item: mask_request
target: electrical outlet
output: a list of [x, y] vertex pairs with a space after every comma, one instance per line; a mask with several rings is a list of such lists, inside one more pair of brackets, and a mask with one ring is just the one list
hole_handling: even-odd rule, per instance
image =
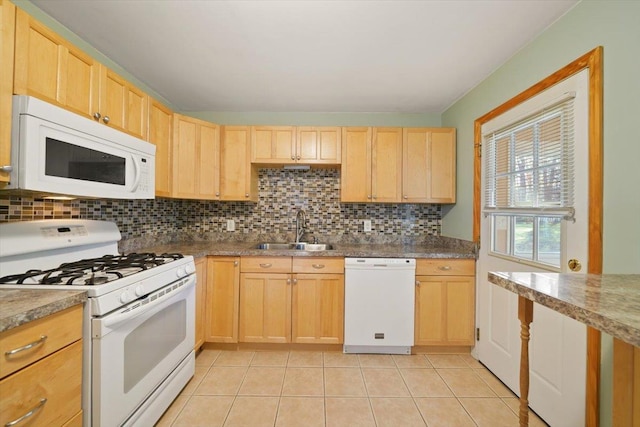
[[363, 228], [364, 232], [371, 232], [372, 230], [372, 225], [371, 220], [363, 220]]
[[235, 222], [233, 219], [229, 219], [227, 220], [226, 221], [226, 227], [227, 231], [235, 231]]

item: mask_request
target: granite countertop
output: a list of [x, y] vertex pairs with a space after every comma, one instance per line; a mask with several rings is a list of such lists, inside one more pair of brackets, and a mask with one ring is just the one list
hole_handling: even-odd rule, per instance
[[318, 257], [360, 257], [417, 258], [447, 258], [476, 259], [475, 251], [460, 247], [433, 247], [429, 245], [400, 245], [378, 244], [332, 244], [335, 249], [324, 251], [277, 250], [263, 250], [254, 248], [260, 242], [224, 242], [201, 241], [197, 242], [186, 242], [147, 246], [137, 249], [136, 252], [175, 253], [180, 253], [196, 257], [209, 256], [285, 256]]
[[601, 275], [588, 275], [549, 273], [525, 273], [489, 272], [488, 281], [515, 293], [604, 332], [630, 344], [640, 347], [640, 274], [628, 275], [607, 274]]
[[82, 304], [87, 299], [85, 291], [45, 290], [2, 289], [0, 292], [0, 332], [8, 330], [19, 326], [25, 323], [42, 318], [78, 304]]

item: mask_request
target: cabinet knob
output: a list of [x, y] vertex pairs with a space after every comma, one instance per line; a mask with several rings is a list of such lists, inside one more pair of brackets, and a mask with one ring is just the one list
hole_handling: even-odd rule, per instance
[[101, 118], [101, 114], [99, 112], [95, 112], [97, 113], [94, 113], [93, 117], [95, 118], [93, 119], [99, 120]]
[[245, 196], [247, 199], [249, 197], [249, 193], [246, 193]]
[[294, 277], [293, 282], [294, 285], [297, 284], [297, 278], [296, 280]]
[[216, 197], [219, 197], [221, 195], [219, 194], [221, 193], [217, 192], [215, 193]]
[[262, 268], [269, 268], [273, 265], [270, 263], [261, 263], [258, 265]]
[[406, 195], [404, 195], [404, 199], [408, 199], [408, 196]]
[[106, 124], [108, 124], [110, 120], [109, 116], [104, 116], [103, 121]]
[[287, 279], [287, 284], [290, 284], [291, 283], [291, 279]]
[[420, 281], [418, 281], [416, 280], [415, 284], [416, 286], [420, 286]]
[[238, 265], [238, 261], [234, 261], [234, 264], [233, 265], [237, 267]]
[[452, 267], [450, 266], [439, 266], [438, 269], [442, 271], [448, 271], [452, 269]]
[[295, 160], [295, 156], [292, 155], [291, 158], [291, 160]]
[[301, 158], [302, 157], [298, 155], [297, 158], [297, 160], [300, 160]]
[[326, 266], [323, 264], [312, 264], [312, 267], [315, 269], [322, 269]]
[[371, 195], [368, 195], [367, 198], [370, 199], [372, 198]]
[[1, 166], [0, 168], [0, 172], [6, 172], [8, 173], [13, 171], [13, 167], [11, 165], [7, 165], [5, 166]]

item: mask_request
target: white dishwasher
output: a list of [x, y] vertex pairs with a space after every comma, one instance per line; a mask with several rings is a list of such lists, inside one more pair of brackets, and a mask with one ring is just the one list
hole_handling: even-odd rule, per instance
[[364, 353], [409, 354], [414, 343], [415, 272], [415, 259], [399, 258], [345, 258], [345, 308], [344, 353]]

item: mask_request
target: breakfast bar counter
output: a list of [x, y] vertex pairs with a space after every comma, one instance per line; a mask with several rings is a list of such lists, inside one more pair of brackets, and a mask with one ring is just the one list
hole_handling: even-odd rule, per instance
[[533, 320], [533, 301], [615, 337], [614, 338], [614, 402], [613, 425], [620, 426], [640, 426], [640, 275], [613, 275], [576, 274], [505, 272], [490, 272], [488, 276], [489, 282], [515, 293], [519, 296], [518, 303], [518, 311], [522, 329], [521, 335], [522, 341], [520, 381], [521, 395], [520, 424], [524, 426], [528, 425], [528, 353], [529, 325]]

